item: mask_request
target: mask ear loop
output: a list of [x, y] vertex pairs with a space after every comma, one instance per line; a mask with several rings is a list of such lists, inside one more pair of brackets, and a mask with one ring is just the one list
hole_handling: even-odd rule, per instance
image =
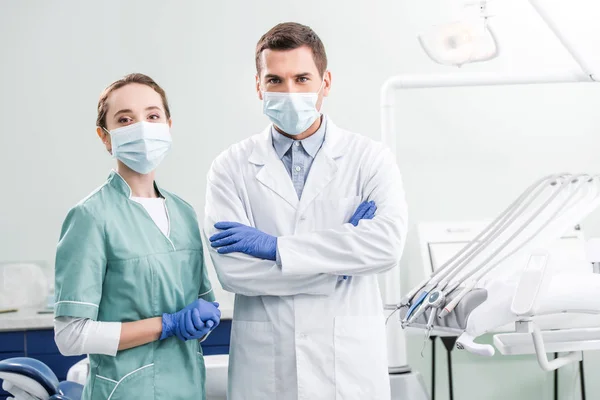
[[[318, 91], [316, 92], [317, 96], [319, 95], [324, 88], [325, 86], [325, 75], [327, 71], [327, 69], [323, 74], [322, 84], [321, 85]], [[322, 111], [325, 100], [325, 96], [322, 97], [321, 106], [319, 110], [317, 110], [321, 115], [323, 114]]]
[[[111, 136], [110, 131], [106, 130], [108, 129], [104, 127], [100, 127], [106, 132], [107, 135]], [[114, 151], [112, 151], [112, 148], [109, 152], [114, 159], [116, 159], [116, 157], [114, 153]]]
[[324, 88], [325, 86], [325, 76], [328, 71], [326, 70], [323, 74], [322, 82], [320, 87], [318, 91], [317, 92], [318, 95]]

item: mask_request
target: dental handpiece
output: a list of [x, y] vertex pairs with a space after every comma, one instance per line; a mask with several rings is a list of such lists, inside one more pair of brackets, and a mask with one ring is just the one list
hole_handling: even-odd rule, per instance
[[425, 301], [423, 301], [417, 310], [408, 319], [406, 324], [409, 325], [411, 324], [426, 311], [429, 306], [429, 304]]

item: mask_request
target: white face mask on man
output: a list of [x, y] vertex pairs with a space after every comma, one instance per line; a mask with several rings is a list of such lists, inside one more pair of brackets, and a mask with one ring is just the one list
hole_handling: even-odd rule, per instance
[[325, 85], [324, 79], [319, 89], [316, 93], [311, 92], [307, 93], [299, 92], [262, 92], [263, 100], [263, 112], [271, 121], [274, 124], [286, 134], [294, 136], [298, 135], [306, 131], [315, 121], [322, 114], [316, 108], [319, 94]]
[[147, 174], [155, 169], [166, 156], [170, 150], [172, 141], [169, 124], [163, 123], [153, 123], [145, 121], [136, 123], [115, 129], [109, 131], [103, 128], [111, 137], [112, 151], [112, 155], [134, 171], [143, 174]]

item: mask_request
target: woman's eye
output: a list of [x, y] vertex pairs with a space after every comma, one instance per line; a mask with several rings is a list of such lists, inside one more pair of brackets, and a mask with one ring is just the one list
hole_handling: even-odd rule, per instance
[[120, 119], [119, 117], [118, 123], [123, 124], [130, 122], [132, 120], [128, 117], [121, 117]]
[[160, 116], [156, 114], [153, 114], [148, 117], [148, 118], [152, 120], [156, 120], [160, 119]]

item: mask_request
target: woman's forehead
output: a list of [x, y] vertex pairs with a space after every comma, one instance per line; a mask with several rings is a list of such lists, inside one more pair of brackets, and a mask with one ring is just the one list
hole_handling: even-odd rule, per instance
[[162, 98], [154, 89], [146, 85], [134, 83], [132, 83], [115, 90], [108, 96], [107, 101], [109, 109], [117, 111], [117, 109], [143, 110], [149, 107], [157, 106], [163, 109]]

